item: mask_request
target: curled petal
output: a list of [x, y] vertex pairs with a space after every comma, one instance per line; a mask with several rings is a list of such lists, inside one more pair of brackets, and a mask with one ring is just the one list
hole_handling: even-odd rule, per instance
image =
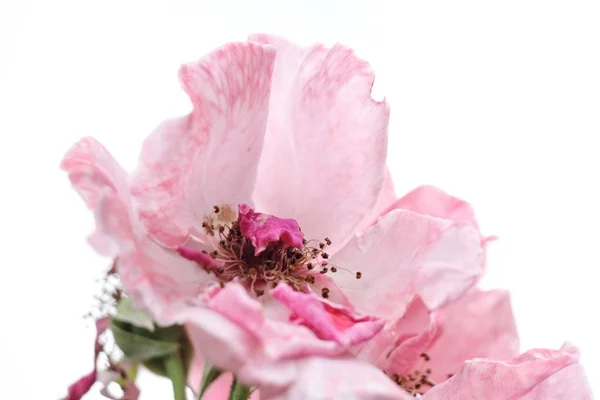
[[320, 239], [328, 236], [335, 244], [343, 242], [364, 217], [372, 211], [384, 182], [389, 110], [387, 103], [374, 101], [370, 95], [375, 76], [367, 62], [360, 59], [348, 48], [338, 44], [330, 49], [319, 46], [301, 48], [273, 35], [252, 35], [250, 40], [275, 46], [277, 50], [271, 95], [271, 104], [263, 155], [260, 163], [255, 198], [258, 208], [268, 213], [295, 219], [299, 222], [306, 237]]
[[539, 349], [529, 351], [508, 361], [495, 361], [483, 359], [477, 359], [466, 362], [460, 371], [447, 381], [433, 388], [424, 395], [424, 400], [441, 400], [458, 398], [466, 400], [477, 400], [485, 398], [504, 399], [542, 400], [550, 399], [563, 400], [579, 399], [584, 400], [592, 400], [592, 393], [582, 367], [578, 362], [579, 354], [576, 348], [567, 344], [559, 350], [551, 350]]
[[222, 267], [224, 263], [217, 261], [213, 258], [206, 252], [205, 252], [187, 247], [178, 247], [177, 252], [183, 257], [191, 261], [193, 261], [206, 268], [211, 269], [216, 269]]
[[190, 231], [200, 231], [204, 214], [209, 213], [214, 205], [243, 203], [251, 201], [267, 120], [271, 77], [275, 55], [274, 48], [253, 43], [231, 43], [216, 50], [200, 61], [183, 65], [179, 74], [182, 86], [191, 99], [193, 110], [188, 116], [165, 121], [145, 141], [139, 163], [132, 180], [132, 190], [139, 208], [139, 215], [151, 236], [165, 244], [175, 246], [184, 244]]
[[303, 233], [301, 232], [297, 222], [292, 219], [283, 219], [270, 215], [256, 212], [246, 204], [239, 204], [239, 224], [242, 235], [251, 241], [255, 248], [255, 254], [258, 255], [271, 243], [281, 241], [285, 247], [303, 248]]
[[405, 210], [395, 209], [381, 217], [378, 222], [363, 233], [358, 235], [331, 258], [331, 264], [342, 266], [353, 272], [361, 272], [360, 279], [356, 279], [354, 273], [337, 273], [334, 278], [338, 286], [342, 287], [349, 300], [359, 312], [375, 315], [395, 321], [404, 314], [408, 305], [415, 296], [419, 296], [429, 309], [434, 309], [458, 297], [475, 282], [483, 270], [483, 252], [477, 231], [467, 222], [461, 223], [432, 217]]
[[280, 284], [277, 288], [271, 291], [272, 296], [287, 306], [293, 313], [293, 319], [297, 322], [305, 325], [312, 329], [320, 338], [334, 341], [345, 346], [358, 344], [372, 338], [383, 328], [385, 322], [378, 318], [365, 315], [360, 315], [342, 306], [320, 298], [314, 293], [304, 293], [295, 291], [286, 284]]

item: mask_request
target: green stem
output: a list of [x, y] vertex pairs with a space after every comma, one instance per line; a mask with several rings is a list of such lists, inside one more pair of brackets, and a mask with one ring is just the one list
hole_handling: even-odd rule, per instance
[[186, 388], [186, 380], [183, 363], [180, 356], [179, 352], [174, 352], [169, 355], [165, 357], [163, 361], [166, 372], [172, 383], [174, 396], [174, 400], [186, 400], [185, 390]]
[[251, 389], [247, 386], [238, 381], [234, 377], [231, 387], [229, 396], [229, 400], [247, 400], [251, 393]]
[[199, 393], [198, 400], [201, 400], [203, 395], [211, 384], [213, 382], [222, 374], [222, 371], [218, 369], [211, 366], [210, 363], [206, 362], [204, 367], [202, 384]]

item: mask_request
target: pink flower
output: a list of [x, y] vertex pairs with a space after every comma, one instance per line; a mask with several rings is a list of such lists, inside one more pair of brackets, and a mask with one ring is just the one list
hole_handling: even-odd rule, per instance
[[[182, 65], [179, 78], [194, 107], [190, 114], [163, 122], [144, 144], [138, 168], [130, 177], [97, 141], [85, 137], [70, 150], [61, 165], [96, 217], [97, 229], [89, 241], [102, 254], [118, 257], [118, 273], [129, 296], [160, 325], [184, 324], [199, 356], [190, 378], [194, 384], [203, 357], [250, 385], [259, 386], [261, 398], [340, 398], [381, 399], [404, 398], [421, 389], [403, 384], [428, 357], [431, 367], [426, 380], [446, 381], [448, 374], [464, 371], [463, 362], [474, 357], [510, 358], [516, 354], [518, 342], [507, 296], [502, 292], [479, 292], [471, 289], [484, 271], [484, 242], [468, 204], [431, 187], [422, 187], [397, 200], [386, 166], [388, 106], [369, 97], [374, 77], [369, 65], [344, 46], [300, 48], [277, 37], [254, 34], [249, 42], [228, 44], [198, 62]], [[439, 388], [459, 380], [460, 373]], [[458, 345], [467, 339], [478, 346]]]

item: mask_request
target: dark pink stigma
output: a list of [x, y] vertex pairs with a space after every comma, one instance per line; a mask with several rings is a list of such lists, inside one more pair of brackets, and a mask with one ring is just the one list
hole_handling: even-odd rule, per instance
[[301, 249], [303, 246], [303, 234], [300, 229], [298, 223], [293, 219], [283, 219], [271, 215], [255, 212], [252, 208], [245, 204], [240, 204], [238, 208], [239, 213], [238, 220], [239, 225], [242, 236], [250, 240], [255, 248], [255, 255], [259, 254], [266, 249], [269, 244], [274, 243], [281, 242], [285, 248], [294, 248]]

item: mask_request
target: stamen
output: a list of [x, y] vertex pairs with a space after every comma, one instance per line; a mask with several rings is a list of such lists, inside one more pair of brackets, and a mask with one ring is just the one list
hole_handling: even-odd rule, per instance
[[[405, 375], [395, 374], [391, 376], [392, 380], [410, 394], [415, 397], [419, 397], [432, 387], [436, 386], [436, 384], [430, 377], [432, 370], [431, 368], [426, 368], [424, 373], [421, 373], [419, 369], [415, 369], [412, 373]], [[423, 360], [421, 366], [429, 362], [431, 358], [427, 353], [421, 353], [420, 356]]]
[[[328, 263], [331, 254], [325, 251], [332, 242], [327, 236], [322, 241], [307, 239], [292, 233], [290, 237], [277, 233], [274, 240], [270, 242], [263, 239], [269, 236], [264, 227], [264, 221], [269, 221], [277, 232], [288, 233], [298, 224], [292, 220], [285, 220], [255, 212], [247, 206], [236, 217], [232, 207], [225, 205], [214, 205], [212, 214], [205, 216], [202, 226], [208, 236], [217, 236], [216, 249], [210, 253], [182, 248], [177, 250], [182, 256], [194, 261], [207, 272], [215, 275], [220, 286], [236, 279], [246, 286], [249, 292], [257, 296], [262, 296], [269, 287], [276, 287], [279, 282], [284, 282], [291, 286], [294, 290], [308, 292], [312, 290], [310, 286], [315, 284], [317, 274], [335, 273], [341, 270], [356, 274], [357, 280], [362, 276], [360, 272], [353, 272], [339, 266]], [[322, 288], [321, 293], [324, 298], [328, 298], [330, 292], [328, 288]], [[257, 231], [261, 234], [260, 244], [257, 244]]]

